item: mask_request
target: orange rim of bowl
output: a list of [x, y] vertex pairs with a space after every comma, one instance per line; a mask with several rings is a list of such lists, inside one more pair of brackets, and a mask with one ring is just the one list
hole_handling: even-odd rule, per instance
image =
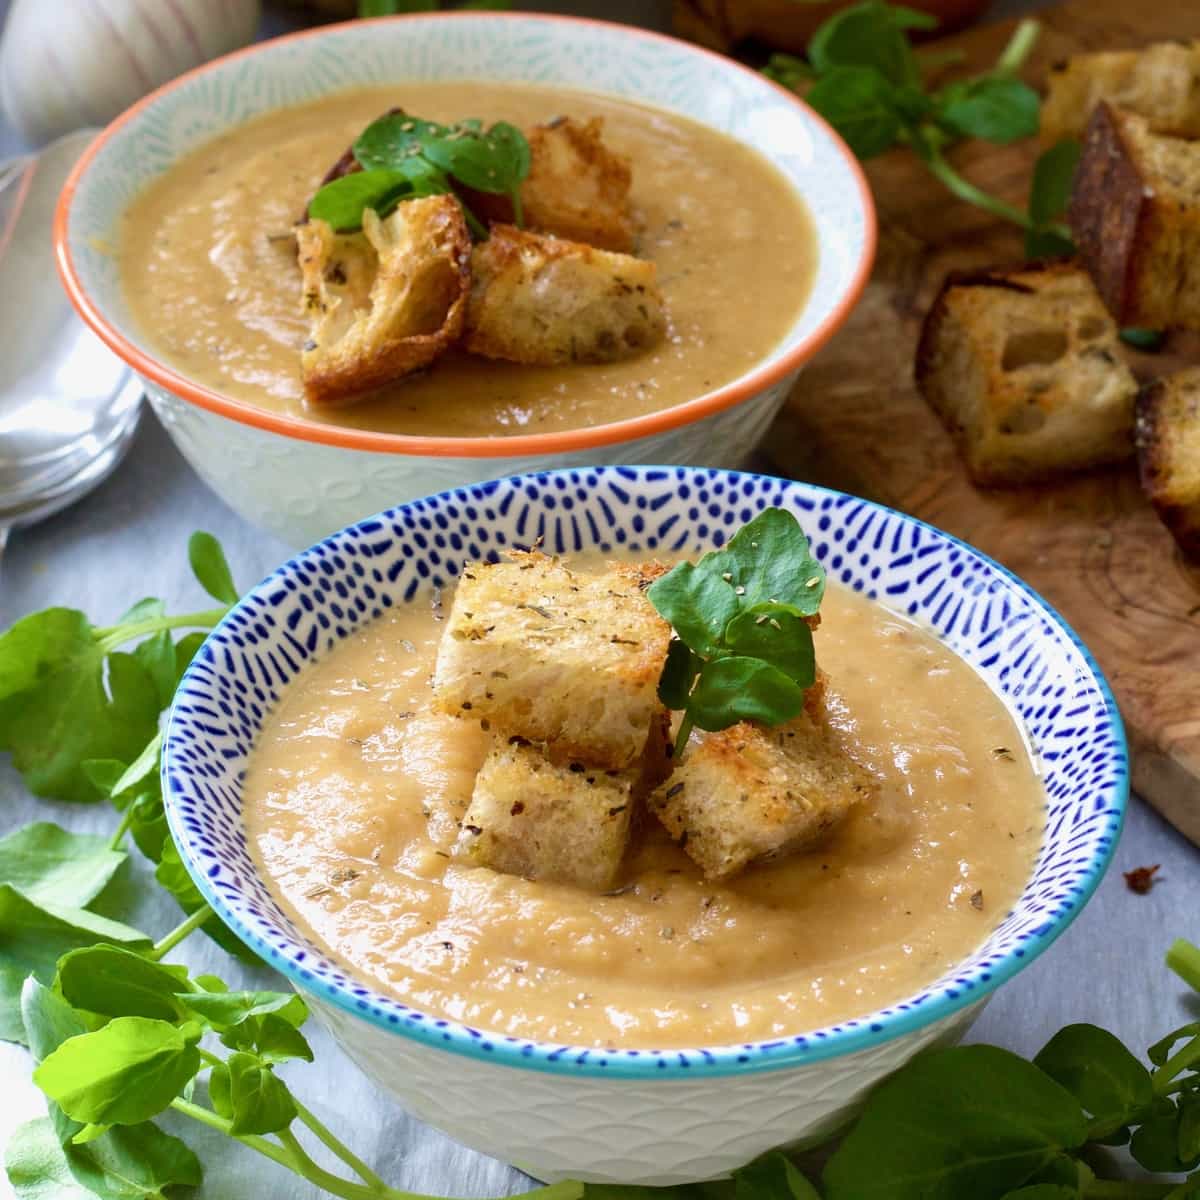
[[[53, 240], [57, 270], [73, 307], [98, 336], [139, 374], [199, 408], [267, 432], [346, 449], [433, 457], [502, 458], [578, 451], [641, 439], [685, 426], [738, 404], [795, 371], [814, 355], [844, 322], [866, 285], [876, 253], [877, 223], [872, 195], [861, 165], [834, 129], [794, 93], [731, 59], [667, 35], [607, 21], [560, 15], [462, 11], [409, 14], [325, 25], [257, 43], [202, 64], [154, 90], [114, 119], [88, 146], [69, 175], [58, 200], [53, 223]], [[702, 396], [653, 413], [596, 426], [544, 433], [485, 437], [424, 436], [384, 433], [322, 424], [303, 418], [264, 410], [198, 384], [143, 351], [113, 326], [93, 303], [78, 276], [68, 240], [69, 213], [79, 182], [107, 141], [165, 94], [204, 72], [278, 44], [324, 35], [339, 28], [385, 22], [472, 19], [510, 20], [516, 17], [587, 27], [618, 28], [635, 38], [671, 43], [720, 62], [725, 69], [747, 73], [778, 92], [826, 132], [850, 169], [864, 217], [864, 244], [848, 288], [824, 321], [776, 362], [763, 365]]]

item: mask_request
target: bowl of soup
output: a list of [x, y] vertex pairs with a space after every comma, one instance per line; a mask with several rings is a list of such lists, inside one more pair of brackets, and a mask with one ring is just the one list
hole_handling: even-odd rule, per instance
[[[239, 513], [298, 547], [383, 507], [449, 487], [531, 469], [635, 461], [734, 465], [762, 438], [802, 365], [842, 323], [866, 282], [875, 246], [875, 214], [861, 170], [841, 140], [804, 102], [740, 64], [670, 38], [621, 25], [531, 14], [468, 12], [427, 14], [331, 26], [264, 43], [202, 67], [155, 92], [108, 127], [84, 157], [63, 193], [57, 217], [57, 256], [66, 288], [85, 320], [140, 374], [159, 419], [203, 478]], [[599, 129], [610, 170], [594, 178], [567, 164], [569, 221], [541, 223], [526, 197], [526, 229], [627, 251], [635, 270], [652, 272], [661, 309], [651, 314], [650, 334], [629, 345], [606, 328], [577, 356], [530, 364], [467, 352], [461, 337], [435, 360], [346, 403], [314, 402], [301, 365], [312, 334], [295, 231], [325, 174], [372, 121], [396, 107], [432, 123], [506, 122], [536, 140], [565, 121], [576, 129]], [[586, 219], [612, 198], [613, 170], [629, 238], [589, 233]], [[620, 269], [603, 258], [616, 290], [624, 288]], [[591, 315], [569, 310], [568, 319], [590, 330]], [[473, 235], [493, 210], [463, 201], [478, 212]], [[638, 295], [623, 310], [636, 324]]]
[[[1120, 830], [1128, 788], [1125, 735], [1098, 667], [1053, 609], [991, 559], [910, 516], [812, 485], [723, 470], [637, 466], [565, 470], [487, 482], [403, 505], [350, 527], [298, 555], [251, 591], [212, 634], [183, 679], [165, 734], [163, 777], [168, 819], [185, 864], [220, 917], [301, 992], [359, 1066], [414, 1113], [462, 1141], [542, 1178], [672, 1184], [720, 1176], [773, 1147], [814, 1143], [848, 1120], [870, 1088], [922, 1048], [959, 1038], [992, 992], [1045, 950], [1078, 913], [1104, 873]], [[730, 605], [750, 604], [752, 637], [768, 636], [794, 606], [807, 624], [787, 644], [816, 650], [795, 664], [804, 706], [711, 732], [706, 716], [648, 779], [665, 660], [678, 640], [658, 615], [664, 581], [702, 570]], [[780, 540], [767, 518], [808, 535], [807, 547], [785, 571], [745, 578], [739, 562]]]

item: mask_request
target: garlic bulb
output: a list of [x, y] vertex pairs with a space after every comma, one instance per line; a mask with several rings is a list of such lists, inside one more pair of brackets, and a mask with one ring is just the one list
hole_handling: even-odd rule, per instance
[[186, 70], [252, 41], [260, 21], [260, 0], [90, 0], [61, 4], [38, 0], [13, 0], [0, 45], [0, 103], [9, 122], [30, 145], [42, 144], [66, 132], [88, 125], [104, 125], [143, 95]]

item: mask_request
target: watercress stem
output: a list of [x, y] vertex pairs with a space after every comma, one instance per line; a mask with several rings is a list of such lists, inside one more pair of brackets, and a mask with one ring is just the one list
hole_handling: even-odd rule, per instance
[[293, 1095], [292, 1099], [299, 1119], [327, 1148], [345, 1163], [370, 1186], [381, 1189], [386, 1187], [384, 1181], [347, 1147], [309, 1110]]
[[184, 615], [156, 617], [137, 622], [95, 628], [92, 632], [105, 654], [131, 641], [166, 630], [184, 627], [212, 628], [226, 615], [228, 608], [222, 607]]
[[207, 904], [203, 904], [184, 921], [155, 944], [146, 956], [155, 961], [159, 960], [213, 915], [212, 910]]
[[1166, 957], [1166, 964], [1173, 971], [1193, 990], [1200, 992], [1200, 948], [1185, 939], [1177, 939], [1168, 950]]
[[290, 1129], [283, 1129], [276, 1135], [284, 1148], [290, 1152], [292, 1159], [292, 1169], [313, 1183], [334, 1195], [352, 1200], [408, 1200], [408, 1194], [391, 1188], [381, 1182], [378, 1186], [369, 1186], [342, 1179], [325, 1170], [309, 1156]]
[[511, 193], [511, 200], [513, 211], [513, 222], [517, 228], [524, 228], [523, 209], [522, 201], [520, 193], [520, 184], [518, 183], [513, 189]]
[[1159, 1069], [1154, 1072], [1153, 1079], [1155, 1093], [1161, 1095], [1164, 1088], [1181, 1073], [1200, 1061], [1200, 1035], [1191, 1039], [1178, 1051], [1169, 1057]]
[[286, 1151], [260, 1135], [235, 1135], [231, 1133], [229, 1121], [199, 1104], [177, 1097], [170, 1102], [173, 1109], [215, 1130], [231, 1137], [262, 1155], [283, 1166], [294, 1170], [291, 1157]]
[[1040, 24], [1036, 20], [1028, 18], [1020, 22], [998, 60], [994, 69], [995, 73], [1009, 75], [1014, 74], [1021, 69], [1035, 45], [1040, 33]]
[[133, 821], [134, 815], [133, 806], [131, 803], [124, 813], [120, 822], [109, 842], [109, 849], [116, 851], [120, 848], [122, 842]]
[[1027, 213], [980, 189], [960, 175], [946, 160], [936, 146], [927, 143], [919, 156], [933, 175], [957, 197], [993, 215], [1010, 222], [1025, 230], [1032, 229], [1032, 223]]
[[693, 719], [686, 711], [682, 718], [673, 750], [673, 758], [676, 763], [680, 761], [693, 728]]

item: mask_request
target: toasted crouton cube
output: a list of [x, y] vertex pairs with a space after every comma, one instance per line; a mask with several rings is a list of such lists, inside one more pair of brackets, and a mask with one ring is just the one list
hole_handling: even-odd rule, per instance
[[428, 365], [462, 335], [469, 284], [470, 238], [458, 201], [447, 195], [402, 202], [386, 220], [370, 209], [363, 211], [363, 233], [338, 235], [323, 221], [308, 221], [296, 230], [306, 309], [311, 319], [311, 334], [301, 357], [306, 398], [318, 405], [339, 405]]
[[710, 880], [729, 878], [751, 863], [789, 854], [814, 844], [875, 790], [874, 780], [848, 756], [839, 735], [807, 705], [804, 713], [787, 724], [769, 729], [745, 722], [716, 733], [693, 733], [677, 769], [649, 796], [648, 807]]
[[[603, 118], [593, 118], [586, 123], [563, 117], [529, 130], [530, 170], [520, 189], [525, 226], [531, 230], [617, 252], [632, 253], [635, 247], [635, 223], [630, 210], [631, 167], [628, 158], [607, 148], [602, 138]], [[465, 199], [480, 218], [495, 223], [513, 223], [513, 206], [508, 196], [469, 191]]]
[[1134, 378], [1117, 353], [1117, 330], [1086, 273], [1070, 263], [1051, 263], [949, 275], [926, 318], [916, 358], [916, 378], [919, 388], [957, 441], [973, 481], [987, 485], [1019, 484], [1128, 458], [1132, 453]]
[[517, 740], [495, 744], [478, 774], [458, 843], [460, 852], [471, 862], [504, 873], [569, 884], [600, 891], [614, 886], [629, 839], [635, 801], [634, 786], [639, 774], [636, 768], [606, 771], [579, 763], [555, 764], [537, 747]]
[[1146, 118], [1152, 131], [1186, 137], [1200, 137], [1200, 43], [1156, 43], [1143, 49], [1085, 54], [1072, 57], [1052, 67], [1047, 80], [1047, 93], [1041, 109], [1041, 136], [1048, 145], [1066, 138], [1081, 138], [1094, 108], [1102, 101]]
[[1200, 368], [1191, 368], [1166, 379], [1153, 382], [1140, 391], [1137, 402], [1137, 442], [1141, 482], [1144, 490], [1186, 556], [1200, 561]]
[[495, 225], [488, 240], [475, 247], [472, 257], [472, 285], [467, 317], [466, 349], [482, 356], [530, 364], [548, 364], [616, 361], [639, 353], [662, 338], [666, 324], [654, 263], [572, 242], [530, 233], [505, 225]]
[[1081, 257], [1110, 311], [1122, 326], [1200, 329], [1200, 144], [1151, 132], [1144, 118], [1120, 112], [1101, 103], [1089, 122], [1069, 208], [1069, 221]]
[[579, 759], [606, 769], [629, 767], [642, 754], [658, 703], [657, 688], [671, 631], [644, 595], [638, 569], [618, 566], [600, 575], [576, 574], [560, 561], [535, 552], [513, 554], [507, 562], [466, 566], [459, 582], [438, 652], [434, 680], [435, 701], [446, 711], [487, 721], [496, 732], [545, 744], [557, 762]]

